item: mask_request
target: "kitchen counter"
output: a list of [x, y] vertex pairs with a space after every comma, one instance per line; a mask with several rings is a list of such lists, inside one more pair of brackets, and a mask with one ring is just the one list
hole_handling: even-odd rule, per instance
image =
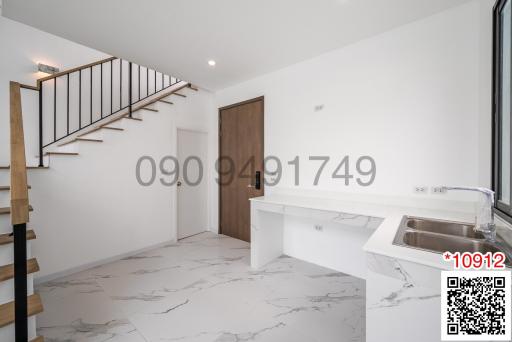
[[[450, 265], [441, 259], [441, 254], [400, 246], [393, 245], [393, 240], [404, 215], [464, 222], [474, 222], [474, 217], [471, 213], [451, 210], [427, 209], [396, 205], [358, 201], [352, 201], [337, 199], [332, 199], [304, 196], [278, 195], [271, 195], [253, 198], [250, 202], [325, 211], [335, 212], [382, 218], [383, 220], [363, 247], [364, 252], [378, 254], [441, 269], [450, 269]], [[448, 209], [450, 201], [445, 201]]]
[[[356, 195], [344, 195], [334, 198], [287, 194], [273, 194], [251, 199], [251, 266], [258, 268], [284, 254], [328, 267], [366, 280], [366, 342], [390, 341], [407, 342], [414, 336], [417, 342], [429, 342], [440, 341], [441, 322], [440, 317], [441, 271], [453, 269], [451, 263], [443, 261], [441, 254], [407, 247], [394, 245], [393, 241], [404, 216], [410, 216], [464, 222], [474, 222], [474, 207], [472, 203], [446, 200], [430, 200], [400, 199], [388, 197]], [[512, 238], [511, 228], [499, 227], [498, 234], [510, 242]]]

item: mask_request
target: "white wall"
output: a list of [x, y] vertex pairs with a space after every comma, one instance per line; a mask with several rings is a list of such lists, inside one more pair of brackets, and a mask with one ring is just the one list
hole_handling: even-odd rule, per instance
[[[284, 173], [279, 188], [293, 187], [293, 168], [285, 163], [298, 154], [301, 158], [299, 189], [309, 189], [402, 196], [413, 196], [413, 186], [428, 186], [448, 184], [489, 186], [490, 176], [490, 86], [491, 82], [490, 9], [492, 1], [481, 2], [475, 1], [393, 30], [335, 51], [220, 91], [215, 95], [218, 107], [265, 95], [265, 155], [277, 155], [283, 162]], [[344, 185], [343, 179], [331, 179], [330, 175], [344, 155], [350, 155], [351, 172], [355, 172], [355, 162], [359, 156], [370, 155], [376, 160], [378, 177], [370, 187], [360, 187], [353, 179], [349, 187]], [[326, 155], [331, 157], [318, 187], [313, 187], [312, 182], [319, 163], [307, 161], [309, 155]], [[314, 111], [316, 105], [324, 105], [324, 110]], [[451, 199], [451, 195], [433, 195]], [[267, 194], [274, 190], [267, 187]]]
[[[0, 16], [0, 58], [1, 62], [0, 67], [0, 146], [8, 146], [9, 136], [9, 115], [9, 81], [15, 81], [30, 85], [36, 85], [36, 80], [47, 75], [37, 71], [37, 63], [40, 62], [54, 66], [64, 70], [96, 61], [108, 57], [106, 54], [38, 30]], [[23, 110], [27, 115], [23, 116], [28, 145], [32, 147], [34, 134], [29, 134], [37, 131], [37, 115], [36, 106], [37, 102], [35, 92], [28, 90], [23, 90]], [[0, 153], [0, 165], [7, 165], [9, 159], [8, 148], [1, 148]], [[27, 157], [34, 157], [34, 151], [27, 151]]]
[[[174, 107], [160, 102], [154, 106], [160, 112], [139, 111], [144, 121], [120, 120], [125, 129], [123, 132], [102, 130], [101, 137], [104, 141], [100, 143], [80, 142], [78, 146], [79, 156], [51, 156], [50, 169], [29, 171], [28, 180], [32, 187], [30, 191], [30, 202], [34, 207], [29, 226], [37, 232], [37, 239], [33, 243], [33, 255], [38, 258], [41, 268], [36, 278], [49, 279], [56, 275], [151, 247], [176, 240], [176, 187], [163, 186], [159, 180], [162, 175], [158, 169], [161, 158], [169, 155], [176, 156], [177, 128], [187, 128], [210, 132], [212, 121], [207, 117], [214, 110], [212, 93], [204, 91], [195, 92], [183, 90], [189, 96], [185, 98], [173, 97]], [[153, 157], [156, 162], [157, 172], [155, 182], [150, 186], [141, 186], [136, 179], [136, 164], [139, 158], [146, 155]], [[204, 161], [205, 169], [204, 176], [210, 187], [213, 176], [210, 161]], [[144, 181], [150, 177], [150, 163], [142, 163], [142, 174]], [[8, 174], [4, 171], [0, 176], [0, 182], [4, 182]]]
[[[106, 131], [102, 144], [81, 143], [78, 157], [52, 157], [50, 169], [29, 171], [30, 201], [34, 208], [29, 226], [37, 232], [37, 239], [32, 244], [32, 253], [38, 259], [41, 269], [35, 278], [46, 279], [65, 272], [176, 239], [176, 189], [163, 186], [157, 180], [152, 187], [141, 187], [135, 179], [135, 166], [138, 158], [143, 155], [153, 156], [158, 164], [161, 157], [176, 154], [176, 128], [187, 128], [210, 132], [217, 123], [211, 119], [215, 110], [212, 93], [204, 91], [195, 92], [182, 90], [190, 96], [186, 98], [172, 97], [175, 107], [161, 103], [155, 104], [160, 113], [144, 112], [144, 122], [125, 122], [126, 129], [123, 133]], [[37, 61], [49, 64], [64, 70], [109, 57], [102, 53], [10, 20], [0, 16], [0, 102], [0, 147], [0, 165], [7, 165], [9, 161], [9, 119], [8, 82], [12, 80], [35, 86], [37, 79], [47, 75], [37, 72]], [[37, 97], [35, 92], [23, 90], [23, 110], [28, 163], [34, 164], [37, 152]], [[216, 155], [216, 134], [209, 134], [209, 160], [205, 162], [205, 177], [211, 189], [214, 178], [212, 165]], [[8, 171], [0, 171], [0, 184], [9, 184]], [[8, 218], [3, 218], [0, 227], [4, 232], [9, 230]], [[8, 206], [8, 197], [2, 199], [2, 206]], [[209, 189], [209, 198], [216, 198]], [[208, 217], [209, 224], [218, 225]], [[10, 255], [7, 249], [3, 255]], [[107, 101], [105, 109], [111, 105]]]

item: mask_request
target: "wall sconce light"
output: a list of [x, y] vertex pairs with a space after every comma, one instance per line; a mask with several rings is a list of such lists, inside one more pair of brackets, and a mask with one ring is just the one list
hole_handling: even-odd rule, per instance
[[38, 63], [38, 71], [48, 74], [54, 74], [59, 72], [59, 68], [55, 67], [40, 63]]

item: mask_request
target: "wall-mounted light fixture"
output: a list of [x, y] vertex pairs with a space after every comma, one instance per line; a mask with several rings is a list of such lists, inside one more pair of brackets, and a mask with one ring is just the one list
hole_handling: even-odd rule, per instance
[[54, 74], [59, 72], [59, 68], [55, 67], [40, 63], [38, 63], [38, 71], [48, 74]]

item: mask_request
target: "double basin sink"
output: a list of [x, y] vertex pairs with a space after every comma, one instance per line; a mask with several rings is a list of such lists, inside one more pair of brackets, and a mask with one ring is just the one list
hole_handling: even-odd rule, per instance
[[474, 225], [466, 223], [429, 219], [416, 217], [404, 216], [396, 235], [393, 243], [396, 245], [419, 249], [438, 253], [449, 252], [455, 253], [456, 252], [480, 252], [484, 254], [488, 252], [494, 253], [499, 252], [503, 252], [506, 256], [505, 264], [511, 268], [510, 253], [506, 252], [505, 244], [502, 244], [498, 238], [496, 243], [486, 241], [484, 236], [479, 232], [474, 230]]

